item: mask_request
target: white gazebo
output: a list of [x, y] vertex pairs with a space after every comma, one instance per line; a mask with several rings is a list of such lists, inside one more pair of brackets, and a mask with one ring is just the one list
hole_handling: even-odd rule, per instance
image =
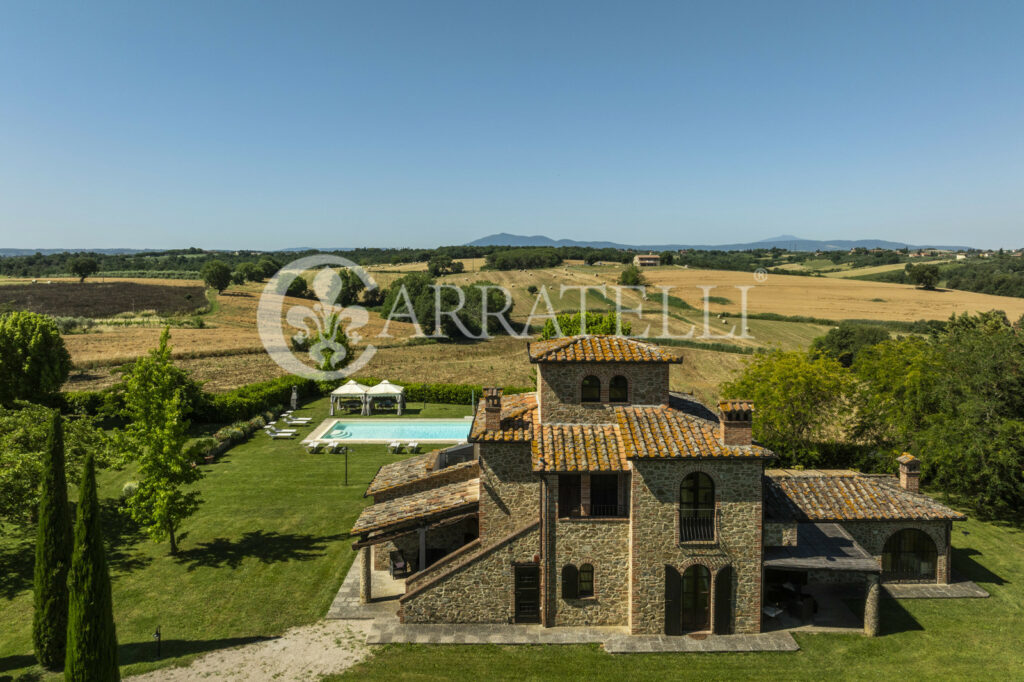
[[333, 390], [330, 395], [330, 413], [332, 417], [335, 413], [336, 405], [340, 400], [347, 399], [359, 399], [361, 403], [361, 414], [367, 414], [367, 397], [368, 387], [357, 382], [353, 379]]
[[397, 403], [397, 414], [401, 415], [405, 405], [405, 394], [404, 387], [393, 384], [385, 379], [378, 384], [368, 388], [364, 400], [364, 414], [368, 414], [372, 413], [372, 402], [376, 399], [394, 399]]

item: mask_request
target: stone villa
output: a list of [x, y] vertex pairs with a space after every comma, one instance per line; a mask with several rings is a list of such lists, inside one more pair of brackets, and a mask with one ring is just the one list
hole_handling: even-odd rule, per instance
[[373, 499], [351, 530], [361, 555], [362, 597], [370, 600], [372, 569], [400, 571], [407, 577], [397, 613], [403, 623], [538, 623], [544, 626], [618, 625], [635, 634], [760, 633], [771, 615], [786, 612], [809, 618], [817, 605], [801, 588], [818, 585], [856, 586], [866, 597], [864, 628], [868, 635], [877, 631], [879, 581], [949, 582], [951, 524], [964, 516], [918, 493], [919, 462], [908, 454], [900, 459], [900, 478], [854, 472], [770, 469], [775, 454], [750, 440], [754, 406], [746, 401], [721, 401], [716, 412], [669, 390], [669, 369], [681, 360], [658, 346], [621, 337], [580, 336], [531, 343], [527, 352], [537, 371], [537, 391], [503, 396], [500, 389], [487, 389], [478, 407], [467, 444], [432, 452], [382, 467], [365, 493]]

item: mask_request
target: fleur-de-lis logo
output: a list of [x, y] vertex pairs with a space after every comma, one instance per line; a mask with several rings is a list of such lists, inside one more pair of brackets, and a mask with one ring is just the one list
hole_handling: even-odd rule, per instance
[[[341, 306], [337, 302], [345, 284], [335, 268], [348, 269], [361, 279], [367, 289], [377, 288], [375, 283], [357, 264], [338, 256], [323, 254], [293, 261], [276, 273], [267, 284], [261, 297], [258, 313], [258, 328], [265, 347], [277, 364], [290, 373], [320, 380], [329, 380], [344, 377], [365, 366], [377, 349], [368, 344], [357, 357], [352, 357], [354, 347], [363, 339], [357, 330], [369, 323], [369, 315], [365, 308], [357, 305]], [[290, 304], [282, 317], [285, 305], [285, 295], [300, 275], [316, 269], [311, 288], [317, 302], [310, 304]], [[316, 369], [298, 359], [297, 352], [305, 353]]]

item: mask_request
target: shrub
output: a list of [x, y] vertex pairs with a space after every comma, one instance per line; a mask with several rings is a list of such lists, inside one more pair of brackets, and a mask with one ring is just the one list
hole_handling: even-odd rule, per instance
[[133, 480], [125, 483], [122, 487], [119, 500], [123, 503], [133, 496], [137, 492], [139, 484], [138, 481]]

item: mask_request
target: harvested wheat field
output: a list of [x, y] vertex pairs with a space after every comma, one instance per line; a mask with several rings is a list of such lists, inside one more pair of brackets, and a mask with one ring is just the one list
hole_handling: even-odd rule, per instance
[[753, 273], [709, 270], [695, 270], [676, 267], [649, 269], [644, 273], [653, 286], [673, 286], [672, 294], [698, 305], [703, 294], [697, 285], [714, 285], [711, 296], [724, 296], [732, 302], [725, 305], [711, 304], [711, 311], [739, 312], [740, 292], [735, 286], [755, 286], [748, 293], [748, 311], [755, 313], [771, 313], [808, 316], [831, 319], [866, 319], [912, 321], [924, 319], [944, 320], [955, 313], [1001, 310], [1014, 320], [1024, 314], [1024, 298], [1005, 297], [951, 290], [925, 291], [912, 286], [835, 278], [815, 278], [770, 274], [764, 282], [756, 282]]

